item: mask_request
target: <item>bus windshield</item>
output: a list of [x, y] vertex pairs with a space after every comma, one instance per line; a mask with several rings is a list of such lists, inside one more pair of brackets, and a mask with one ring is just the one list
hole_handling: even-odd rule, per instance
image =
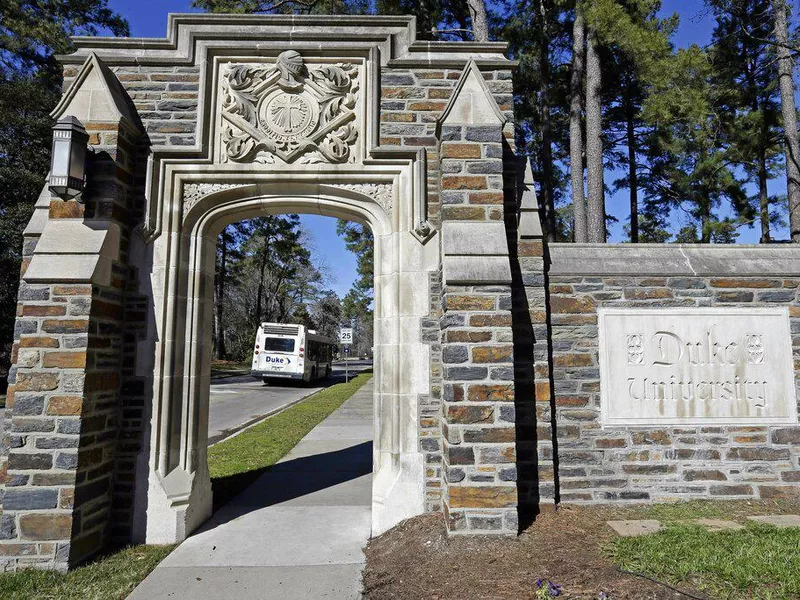
[[264, 351], [269, 351], [293, 353], [295, 348], [295, 340], [290, 338], [282, 338], [266, 337], [264, 340]]

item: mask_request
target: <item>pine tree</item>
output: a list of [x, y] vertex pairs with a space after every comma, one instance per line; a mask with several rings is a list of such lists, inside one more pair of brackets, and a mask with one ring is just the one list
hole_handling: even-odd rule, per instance
[[[690, 219], [679, 236], [679, 241], [719, 242], [728, 243], [736, 238], [736, 225], [753, 219], [743, 181], [736, 178], [734, 161], [724, 133], [724, 108], [725, 90], [715, 85], [713, 67], [707, 52], [694, 45], [660, 62], [652, 77], [652, 89], [643, 105], [643, 117], [653, 128], [645, 143], [649, 165], [642, 182], [651, 212], [679, 210]], [[735, 222], [719, 213], [720, 209], [733, 211], [739, 220]]]
[[778, 61], [779, 82], [781, 102], [781, 109], [783, 120], [784, 150], [786, 169], [790, 232], [791, 240], [796, 243], [800, 243], [800, 143], [798, 139], [797, 118], [794, 96], [795, 92], [792, 54], [789, 47], [789, 38], [787, 20], [788, 7], [785, 0], [771, 0], [774, 24], [774, 31]]
[[721, 90], [724, 124], [732, 159], [742, 167], [749, 180], [755, 183], [757, 190], [754, 200], [759, 216], [762, 243], [770, 242], [771, 238], [770, 226], [772, 219], [768, 183], [780, 165], [779, 143], [780, 137], [777, 85], [778, 78], [773, 45], [769, 40], [773, 29], [767, 0], [714, 0], [712, 4], [717, 22], [712, 39], [713, 45], [710, 52], [714, 70], [715, 83]]

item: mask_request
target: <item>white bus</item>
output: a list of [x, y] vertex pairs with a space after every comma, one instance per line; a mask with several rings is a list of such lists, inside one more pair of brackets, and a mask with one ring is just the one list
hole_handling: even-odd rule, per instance
[[335, 342], [301, 325], [273, 323], [265, 323], [260, 324], [255, 340], [251, 371], [253, 377], [260, 378], [266, 383], [278, 379], [293, 379], [307, 382], [330, 375], [332, 368], [332, 358]]

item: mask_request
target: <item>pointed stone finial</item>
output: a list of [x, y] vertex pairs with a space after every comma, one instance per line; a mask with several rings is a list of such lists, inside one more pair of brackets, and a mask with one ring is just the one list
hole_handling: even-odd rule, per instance
[[520, 239], [529, 239], [534, 238], [539, 239], [543, 237], [543, 232], [531, 165], [529, 159], [526, 157], [520, 161], [524, 160], [525, 168], [519, 170], [517, 185], [518, 187], [519, 209], [518, 234]]
[[489, 89], [479, 68], [474, 60], [470, 60], [462, 73], [449, 102], [438, 121], [440, 125], [454, 124], [465, 125], [497, 125], [501, 128], [506, 120]]

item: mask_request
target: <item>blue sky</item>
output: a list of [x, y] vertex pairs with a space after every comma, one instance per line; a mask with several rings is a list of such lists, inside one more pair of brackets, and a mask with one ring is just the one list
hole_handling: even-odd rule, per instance
[[[341, 297], [347, 292], [356, 277], [356, 258], [349, 253], [335, 231], [336, 220], [320, 216], [304, 215], [302, 219], [307, 229], [312, 234], [316, 251], [323, 256], [333, 278], [331, 286]], [[109, 6], [130, 21], [131, 35], [139, 37], [164, 37], [166, 33], [167, 16], [169, 12], [197, 12], [191, 6], [191, 0], [109, 0]], [[663, 0], [662, 14], [666, 16], [676, 12], [680, 15], [680, 25], [674, 40], [676, 46], [685, 47], [693, 43], [705, 46], [710, 40], [714, 24], [712, 15], [708, 14], [701, 0]], [[608, 211], [620, 220], [611, 229], [610, 241], [623, 241], [622, 228], [629, 216], [627, 190], [623, 190], [608, 197]], [[758, 243], [759, 231], [755, 228], [741, 228], [739, 243]], [[770, 194], [785, 194], [785, 180], [782, 175], [769, 183]], [[606, 172], [606, 181], [610, 182], [620, 176], [617, 172]], [[775, 231], [773, 237], [786, 237], [786, 232]]]

